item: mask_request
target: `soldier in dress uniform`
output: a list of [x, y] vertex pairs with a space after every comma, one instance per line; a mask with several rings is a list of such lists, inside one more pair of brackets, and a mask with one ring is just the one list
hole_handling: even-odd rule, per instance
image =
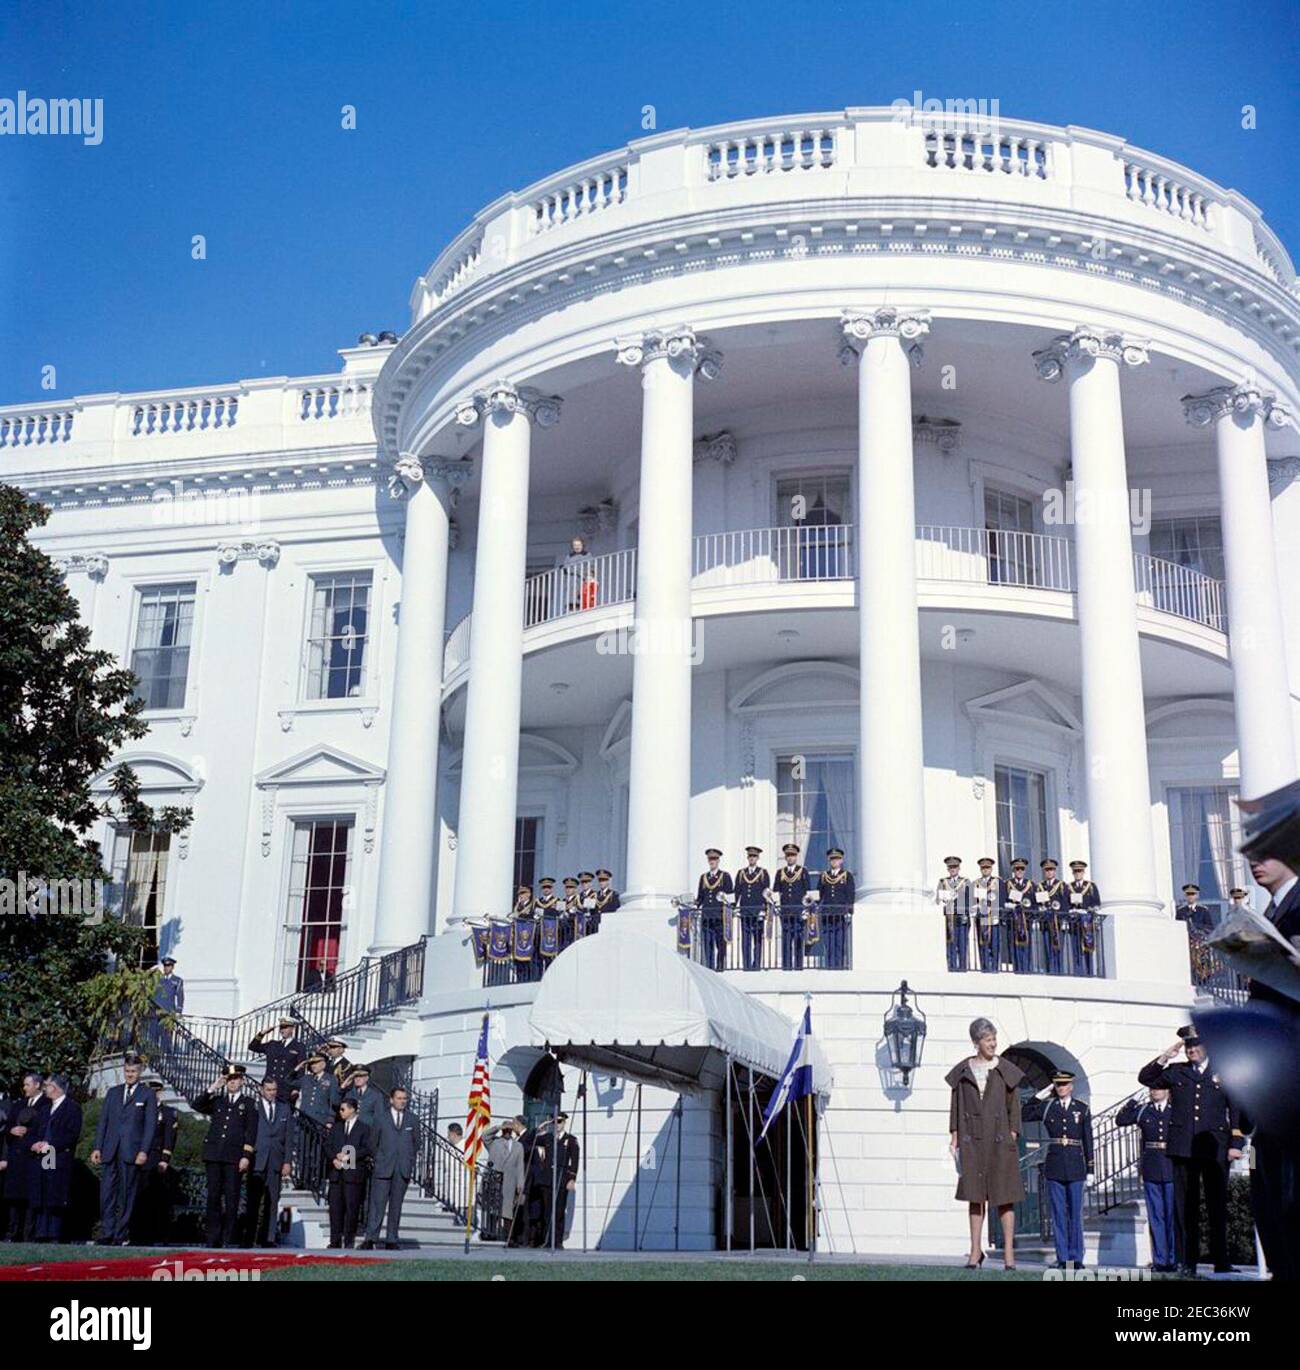
[[726, 969], [726, 942], [724, 934], [724, 925], [733, 893], [733, 883], [730, 874], [720, 868], [721, 850], [711, 846], [705, 852], [708, 867], [698, 880], [696, 902], [700, 911], [703, 963], [709, 969], [720, 971]]
[[583, 915], [579, 898], [579, 882], [577, 877], [571, 876], [563, 879], [564, 894], [562, 902], [563, 916], [560, 923], [560, 946], [562, 950], [578, 939], [583, 933]]
[[1069, 914], [1069, 928], [1072, 938], [1073, 971], [1076, 975], [1091, 976], [1096, 975], [1097, 915], [1101, 903], [1098, 887], [1087, 876], [1087, 862], [1077, 859], [1069, 862], [1072, 878], [1065, 888]]
[[385, 1105], [381, 1091], [370, 1083], [370, 1067], [366, 1065], [359, 1065], [354, 1068], [353, 1075], [354, 1084], [345, 1097], [349, 1097], [356, 1100], [359, 1118], [371, 1129], [373, 1139], [377, 1139], [376, 1127], [379, 1113]]
[[986, 973], [995, 973], [1000, 969], [1001, 953], [1001, 881], [993, 872], [994, 858], [980, 858], [977, 863], [980, 874], [970, 884], [972, 913], [980, 970]]
[[804, 899], [811, 887], [811, 881], [805, 868], [796, 861], [801, 851], [798, 845], [792, 842], [784, 845], [782, 849], [786, 863], [777, 870], [775, 887], [779, 902], [782, 948], [782, 969], [803, 969], [804, 935]]
[[1248, 901], [1249, 897], [1247, 889], [1239, 887], [1232, 887], [1229, 892], [1229, 903], [1224, 912], [1225, 918], [1236, 911], [1249, 907]]
[[847, 952], [848, 928], [856, 895], [855, 881], [852, 873], [843, 867], [844, 852], [841, 848], [832, 847], [827, 850], [828, 868], [822, 871], [819, 882], [820, 904], [827, 969], [847, 969]]
[[160, 1102], [165, 1082], [155, 1077], [144, 1081], [154, 1094], [157, 1104], [157, 1123], [145, 1166], [131, 1227], [131, 1240], [138, 1245], [163, 1242], [167, 1239], [171, 1227], [173, 1181], [170, 1167], [178, 1133], [178, 1115], [174, 1106]]
[[1012, 876], [1005, 882], [1002, 901], [1004, 915], [1002, 925], [1003, 937], [1014, 973], [1026, 974], [1032, 971], [1034, 884], [1027, 876], [1028, 860], [1022, 857], [1013, 859], [1011, 866]]
[[160, 973], [153, 990], [152, 999], [156, 1012], [145, 1028], [148, 1041], [167, 1053], [172, 1050], [174, 1034], [158, 1020], [160, 1014], [179, 1015], [184, 1011], [184, 981], [175, 974], [176, 959], [170, 955], [163, 958], [158, 969]]
[[249, 1169], [255, 1152], [258, 1122], [255, 1104], [242, 1093], [246, 1071], [242, 1065], [230, 1064], [209, 1088], [194, 1101], [194, 1109], [212, 1117], [202, 1151], [207, 1177], [206, 1240], [209, 1247], [233, 1246], [239, 1211], [241, 1178]]
[[[1244, 1143], [1240, 1112], [1223, 1090], [1199, 1038], [1192, 1031], [1140, 1070], [1137, 1080], [1147, 1088], [1170, 1090], [1171, 1112], [1168, 1134], [1168, 1150], [1174, 1170], [1175, 1245], [1183, 1275], [1195, 1276], [1200, 1250], [1200, 1191], [1204, 1187], [1209, 1226], [1208, 1242], [1215, 1273], [1231, 1273], [1235, 1268], [1229, 1263], [1227, 1240], [1227, 1178], [1230, 1163], [1241, 1156]], [[1173, 1057], [1185, 1051], [1186, 1061], [1176, 1063]]]
[[588, 915], [588, 927], [590, 932], [599, 932], [604, 916], [619, 909], [620, 905], [619, 894], [611, 883], [612, 873], [606, 868], [598, 868], [595, 874], [598, 884], [594, 895], [595, 903], [594, 912]]
[[757, 863], [763, 849], [749, 845], [746, 850], [747, 864], [737, 872], [733, 885], [737, 900], [742, 949], [742, 962], [745, 970], [762, 969], [762, 950], [768, 890], [772, 887], [768, 871]]
[[336, 1036], [324, 1044], [327, 1060], [327, 1069], [335, 1078], [341, 1095], [351, 1084], [352, 1064], [345, 1054], [347, 1044]]
[[1130, 1099], [1120, 1109], [1115, 1120], [1117, 1126], [1138, 1126], [1142, 1141], [1141, 1175], [1143, 1181], [1152, 1256], [1152, 1270], [1158, 1273], [1172, 1273], [1177, 1269], [1174, 1236], [1174, 1178], [1173, 1165], [1168, 1153], [1168, 1133], [1171, 1114], [1168, 1089], [1154, 1088], [1146, 1102]]
[[555, 892], [555, 879], [547, 875], [538, 881], [540, 893], [534, 904], [534, 914], [537, 921], [536, 946], [534, 961], [534, 978], [540, 979], [545, 969], [562, 950], [561, 929], [564, 921], [562, 902]]
[[1056, 1257], [1055, 1268], [1082, 1268], [1084, 1258], [1082, 1212], [1085, 1177], [1094, 1169], [1093, 1141], [1091, 1115], [1087, 1104], [1073, 1096], [1074, 1073], [1059, 1070], [1053, 1076], [1051, 1086], [1041, 1091], [1022, 1107], [1022, 1120], [1041, 1121], [1048, 1138], [1049, 1151], [1043, 1166], [1043, 1174], [1051, 1207]]
[[595, 877], [593, 872], [584, 870], [578, 873], [577, 903], [578, 907], [577, 921], [580, 934], [585, 936], [597, 930], [598, 922], [593, 922], [596, 910], [595, 897], [595, 890], [592, 883]]
[[277, 1085], [277, 1097], [286, 1107], [290, 1106], [296, 1078], [304, 1065], [307, 1052], [306, 1048], [296, 1035], [296, 1023], [292, 1018], [282, 1017], [278, 1023], [279, 1041], [268, 1041], [271, 1029], [267, 1028], [255, 1035], [248, 1047], [249, 1054], [265, 1056], [264, 1079], [274, 1080]]
[[1215, 929], [1214, 911], [1199, 902], [1200, 886], [1190, 881], [1181, 888], [1185, 900], [1175, 908], [1175, 919], [1187, 923], [1189, 938], [1206, 936]]
[[536, 917], [534, 911], [536, 902], [531, 885], [519, 885], [511, 916], [510, 942], [511, 956], [516, 982], [528, 983], [540, 978], [540, 964], [537, 953]]
[[1053, 858], [1047, 857], [1040, 862], [1041, 878], [1035, 892], [1035, 903], [1041, 926], [1045, 969], [1047, 974], [1060, 975], [1064, 973], [1064, 954], [1066, 938], [1065, 915], [1066, 900], [1064, 883], [1057, 878], [1058, 864]]
[[947, 874], [937, 883], [935, 900], [942, 908], [945, 921], [945, 934], [948, 970], [953, 971], [964, 971], [968, 969], [970, 906], [969, 882], [960, 874], [961, 858], [956, 856], [949, 856], [943, 860]]

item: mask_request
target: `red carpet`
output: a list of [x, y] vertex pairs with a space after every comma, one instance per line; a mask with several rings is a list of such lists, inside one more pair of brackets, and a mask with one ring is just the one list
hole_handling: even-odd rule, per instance
[[45, 1280], [149, 1280], [164, 1282], [187, 1278], [198, 1280], [204, 1272], [230, 1270], [248, 1278], [247, 1272], [262, 1271], [292, 1265], [314, 1265], [336, 1262], [359, 1265], [368, 1263], [365, 1257], [284, 1250], [229, 1253], [201, 1250], [188, 1250], [156, 1255], [102, 1255], [83, 1260], [37, 1262], [0, 1266], [0, 1281]]

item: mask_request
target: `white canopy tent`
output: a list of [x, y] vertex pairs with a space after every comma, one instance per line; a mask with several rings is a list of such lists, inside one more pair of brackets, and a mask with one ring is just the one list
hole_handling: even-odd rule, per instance
[[[700, 966], [650, 936], [613, 926], [608, 919], [599, 934], [576, 943], [547, 970], [528, 1018], [533, 1046], [548, 1046], [560, 1057], [622, 1076], [687, 1092], [724, 1088], [728, 1059], [773, 1079], [781, 1077], [793, 1045], [795, 1023], [734, 986], [720, 974]], [[829, 1096], [832, 1084], [831, 1069], [815, 1040], [812, 1045], [814, 1091]]]

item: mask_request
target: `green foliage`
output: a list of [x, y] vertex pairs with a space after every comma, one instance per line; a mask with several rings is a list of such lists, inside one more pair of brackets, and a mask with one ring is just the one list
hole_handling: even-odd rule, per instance
[[[0, 906], [7, 910], [0, 918], [0, 1080], [11, 1081], [24, 1069], [61, 1070], [81, 1079], [97, 1040], [91, 1012], [103, 1023], [114, 988], [102, 979], [112, 963], [134, 964], [142, 934], [112, 918], [74, 917], [50, 911], [47, 903], [15, 909], [14, 889], [48, 889], [48, 883], [105, 880], [100, 846], [87, 834], [106, 815], [139, 830], [159, 825], [180, 832], [192, 821], [189, 809], [169, 808], [156, 815], [141, 799], [138, 781], [128, 767], [118, 767], [107, 799], [95, 795], [91, 784], [124, 745], [147, 734], [133, 676], [108, 652], [91, 650], [89, 628], [80, 621], [76, 602], [49, 558], [29, 541], [28, 534], [48, 521], [48, 511], [11, 487], [0, 484]], [[136, 1000], [138, 985], [124, 978], [119, 985], [124, 1002]]]

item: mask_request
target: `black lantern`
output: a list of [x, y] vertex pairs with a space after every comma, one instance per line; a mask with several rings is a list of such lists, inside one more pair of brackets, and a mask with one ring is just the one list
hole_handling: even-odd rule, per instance
[[901, 1072], [904, 1086], [909, 1083], [911, 1073], [920, 1066], [926, 1032], [925, 1014], [908, 1003], [909, 987], [905, 979], [891, 997], [891, 1005], [884, 1018], [883, 1030], [888, 1045], [891, 1064], [894, 1069]]

